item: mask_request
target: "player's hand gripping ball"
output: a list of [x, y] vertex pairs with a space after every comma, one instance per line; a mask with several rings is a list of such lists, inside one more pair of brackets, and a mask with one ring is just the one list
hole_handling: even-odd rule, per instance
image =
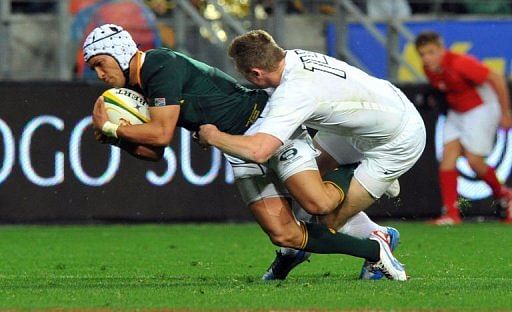
[[112, 88], [107, 90], [102, 94], [104, 101], [106, 111], [109, 121], [118, 125], [134, 125], [146, 123], [150, 120], [149, 108], [147, 103], [142, 95], [132, 90], [124, 88]]

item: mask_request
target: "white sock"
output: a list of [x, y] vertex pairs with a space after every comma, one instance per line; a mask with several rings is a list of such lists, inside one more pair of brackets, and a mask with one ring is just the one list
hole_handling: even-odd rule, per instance
[[[387, 233], [387, 228], [376, 223], [371, 220], [365, 212], [360, 212], [348, 220], [343, 227], [338, 230], [338, 232], [350, 235], [354, 237], [361, 238], [368, 238], [373, 231], [378, 230]], [[317, 217], [309, 214], [298, 205], [294, 206], [294, 212], [298, 219], [308, 222], [318, 223]]]
[[387, 228], [379, 225], [374, 222], [368, 217], [366, 213], [360, 212], [348, 220], [343, 227], [338, 230], [338, 232], [350, 235], [359, 238], [368, 238], [372, 232], [377, 230], [382, 232], [387, 233]]

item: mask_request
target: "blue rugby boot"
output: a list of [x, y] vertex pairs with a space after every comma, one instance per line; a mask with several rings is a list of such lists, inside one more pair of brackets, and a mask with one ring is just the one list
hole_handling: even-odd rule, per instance
[[368, 239], [376, 241], [379, 245], [380, 249], [379, 255], [380, 259], [376, 262], [371, 263], [371, 268], [370, 266], [369, 271], [374, 272], [381, 271], [388, 279], [401, 281], [405, 281], [409, 278], [406, 273], [404, 265], [397, 260], [393, 255], [390, 245], [390, 239], [389, 235], [381, 231], [373, 231], [370, 235]]
[[[385, 276], [381, 270], [372, 270], [373, 264], [369, 261], [365, 260], [359, 278], [365, 280], [380, 280]], [[392, 227], [387, 227], [387, 232], [389, 239], [389, 243], [391, 251], [394, 251], [397, 247], [399, 243], [400, 239], [400, 234], [398, 230]]]

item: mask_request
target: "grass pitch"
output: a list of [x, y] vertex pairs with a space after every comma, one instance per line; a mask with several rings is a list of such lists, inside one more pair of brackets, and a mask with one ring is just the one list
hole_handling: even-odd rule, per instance
[[92, 226], [0, 226], [0, 309], [48, 309], [56, 308], [145, 309], [164, 308], [193, 310], [204, 309], [289, 309], [420, 310], [512, 310], [512, 226], [495, 223], [469, 224], [453, 227], [439, 228], [419, 223], [391, 223], [401, 231], [402, 240], [396, 253], [397, 257], [407, 265], [410, 281], [404, 283], [391, 281], [357, 281], [362, 261], [348, 256], [334, 255], [316, 255], [292, 272], [285, 282], [262, 282], [259, 278], [274, 257], [274, 248], [256, 224]]

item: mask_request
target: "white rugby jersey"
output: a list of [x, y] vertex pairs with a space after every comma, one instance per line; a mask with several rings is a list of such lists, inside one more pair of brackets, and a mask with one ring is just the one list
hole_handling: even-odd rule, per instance
[[400, 90], [387, 81], [373, 77], [360, 70], [341, 61], [318, 53], [301, 50], [288, 50], [285, 59], [285, 67], [280, 84], [272, 93], [268, 103], [269, 109], [258, 131], [272, 135], [284, 142], [302, 124], [315, 129], [353, 138], [362, 144], [354, 144], [370, 148], [387, 142], [396, 136], [411, 114], [420, 117], [414, 106]]

